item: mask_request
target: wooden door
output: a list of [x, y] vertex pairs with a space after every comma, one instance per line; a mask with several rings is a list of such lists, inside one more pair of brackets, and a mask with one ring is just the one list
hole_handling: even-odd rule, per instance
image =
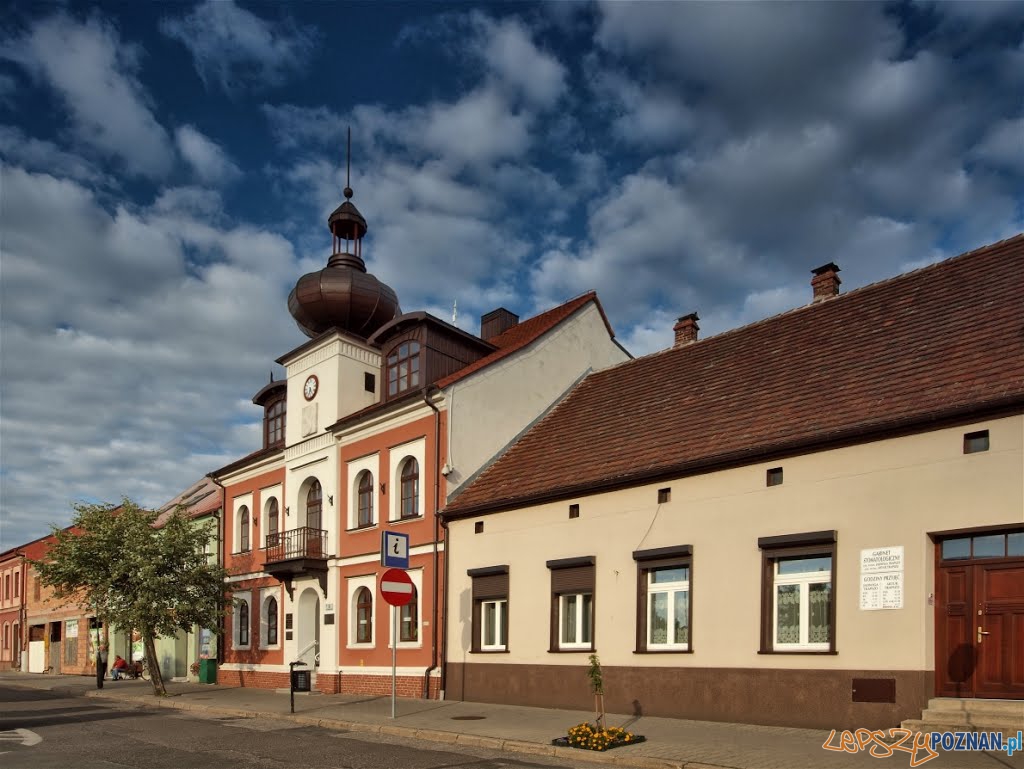
[[1024, 699], [1024, 557], [1008, 557], [1006, 548], [1002, 557], [974, 557], [977, 549], [970, 549], [953, 560], [943, 560], [940, 552], [936, 553], [936, 696], [966, 698], [1003, 698]]
[[1024, 563], [1006, 563], [1002, 564], [980, 564], [973, 566], [975, 589], [977, 600], [975, 638], [978, 659], [975, 677], [975, 697], [1024, 698]]

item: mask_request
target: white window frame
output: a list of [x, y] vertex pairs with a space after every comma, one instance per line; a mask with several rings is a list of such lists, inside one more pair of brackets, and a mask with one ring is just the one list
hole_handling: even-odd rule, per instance
[[[674, 634], [675, 622], [675, 594], [681, 592], [686, 593], [688, 607], [690, 599], [690, 579], [656, 583], [653, 580], [654, 573], [659, 570], [678, 569], [686, 568], [688, 575], [690, 567], [686, 564], [680, 564], [676, 566], [668, 565], [647, 568], [646, 573], [647, 591], [645, 627], [646, 637], [646, 649], [653, 651], [685, 651], [689, 649], [689, 642], [673, 642], [655, 643], [651, 638], [654, 605], [653, 596], [657, 594], [664, 594], [668, 595], [667, 604], [667, 620], [669, 632]], [[689, 627], [689, 612], [687, 618], [688, 635], [693, 632]]]
[[[375, 648], [377, 638], [376, 633], [377, 615], [381, 602], [376, 594], [376, 576], [374, 574], [348, 578], [347, 595], [348, 632], [347, 643], [347, 649], [370, 649]], [[371, 639], [369, 643], [356, 641], [357, 635], [357, 625], [358, 619], [357, 614], [356, 595], [361, 587], [366, 587], [370, 592], [372, 602]]]
[[[250, 650], [252, 646], [252, 595], [251, 591], [239, 591], [233, 593], [232, 598], [233, 602], [232, 631], [232, 649], [237, 650]], [[241, 626], [238, 620], [239, 613], [238, 604], [244, 603], [248, 606], [249, 623], [248, 621], [249, 641], [246, 645], [240, 642], [240, 635]]]
[[[772, 590], [772, 646], [774, 651], [831, 651], [831, 635], [836, 631], [830, 626], [830, 640], [823, 643], [809, 643], [810, 608], [809, 603], [809, 589], [811, 585], [825, 584], [832, 588], [832, 570], [834, 566], [834, 559], [831, 554], [823, 553], [818, 555], [787, 556], [774, 559], [772, 566], [773, 579]], [[800, 642], [795, 643], [778, 642], [778, 587], [785, 585], [799, 585]], [[832, 563], [828, 571], [809, 572], [779, 575], [779, 565], [780, 561], [828, 557]], [[835, 595], [829, 597], [834, 601]]]
[[[423, 636], [423, 612], [422, 569], [411, 569], [406, 572], [411, 579], [416, 590], [417, 610], [417, 641], [411, 642], [401, 640], [399, 632], [398, 639], [398, 648], [421, 648]], [[388, 608], [388, 627], [387, 648], [391, 648], [391, 640], [395, 631], [393, 620], [393, 615], [401, 616], [401, 607], [395, 612], [391, 611], [392, 607], [383, 601], [379, 604]]]
[[269, 533], [269, 509], [271, 500], [277, 499], [278, 509], [278, 533], [284, 532], [285, 508], [281, 485], [262, 489], [260, 493], [261, 499], [261, 508], [259, 526], [260, 531], [262, 535], [261, 540], [258, 544], [258, 549], [262, 549], [266, 548], [266, 537]]
[[[281, 648], [281, 641], [283, 625], [282, 620], [282, 597], [280, 593], [280, 588], [263, 588], [260, 593], [260, 628], [259, 649], [275, 650]], [[271, 598], [277, 599], [277, 619], [278, 639], [276, 644], [269, 644], [269, 636], [268, 605]]]
[[[249, 493], [244, 495], [234, 498], [233, 503], [232, 530], [233, 534], [232, 551], [233, 554], [241, 554], [252, 551], [253, 537], [253, 495]], [[240, 549], [241, 539], [241, 522], [240, 520], [242, 507], [247, 507], [249, 511], [249, 535], [250, 551], [244, 551]]]
[[359, 528], [358, 517], [358, 491], [359, 479], [363, 471], [369, 471], [374, 480], [374, 485], [372, 491], [374, 502], [374, 519], [371, 526], [362, 527], [361, 531], [379, 526], [381, 518], [377, 480], [380, 476], [380, 459], [379, 452], [347, 462], [347, 480], [349, 492], [348, 497], [349, 507], [346, 518], [347, 522], [347, 529], [351, 530]]
[[[593, 648], [593, 592], [566, 592], [558, 595], [558, 648], [566, 650], [587, 650]], [[574, 610], [576, 615], [576, 641], [563, 641], [563, 630], [567, 603], [570, 598], [578, 599]], [[591, 636], [590, 640], [585, 641], [581, 640], [584, 626], [583, 617], [584, 596], [591, 596], [591, 621], [587, 625]]]
[[[507, 621], [503, 625], [501, 607], [505, 607], [505, 616], [508, 617], [508, 597], [479, 600], [480, 633], [479, 644], [480, 651], [505, 651], [507, 647], [508, 632]], [[489, 604], [495, 606], [494, 615], [495, 619], [494, 636], [498, 642], [493, 644], [486, 644], [486, 637], [488, 626], [486, 609]], [[503, 635], [505, 640], [501, 642]]]
[[[424, 474], [426, 466], [425, 459], [425, 449], [426, 443], [424, 437], [389, 449], [390, 465], [390, 474], [389, 505], [388, 509], [389, 521], [418, 520], [425, 516], [425, 491]], [[417, 461], [419, 469], [419, 479], [417, 497], [419, 515], [415, 518], [401, 519], [401, 480], [402, 468], [407, 458], [412, 458]]]

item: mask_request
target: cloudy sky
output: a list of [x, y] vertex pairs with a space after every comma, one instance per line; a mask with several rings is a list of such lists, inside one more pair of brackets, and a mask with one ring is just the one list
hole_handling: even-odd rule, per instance
[[844, 3], [311, 3], [245, 4], [221, 0], [201, 3], [13, 3], [0, 22], [0, 547], [13, 547], [68, 522], [74, 500], [165, 502], [202, 475], [259, 447], [261, 413], [249, 400], [268, 379], [276, 358], [305, 340], [286, 311], [286, 296], [300, 275], [323, 266], [331, 250], [325, 217], [343, 199], [345, 128], [352, 126], [354, 200], [370, 224], [364, 253], [371, 271], [397, 290], [404, 310], [426, 309], [448, 319], [457, 299], [460, 326], [476, 331], [479, 314], [502, 305], [526, 317], [591, 288], [597, 290], [621, 342], [636, 355], [667, 347], [675, 317], [697, 310], [704, 337], [808, 302], [810, 269], [836, 260], [847, 290], [1024, 231], [1024, 5], [975, 2], [898, 4]]

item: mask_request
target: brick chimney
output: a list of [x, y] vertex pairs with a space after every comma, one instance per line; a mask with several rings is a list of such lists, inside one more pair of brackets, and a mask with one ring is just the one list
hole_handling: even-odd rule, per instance
[[489, 341], [513, 327], [519, 323], [519, 316], [504, 308], [498, 308], [486, 314], [481, 317], [481, 330], [480, 335], [485, 341]]
[[812, 303], [818, 303], [839, 295], [839, 288], [841, 281], [837, 274], [841, 269], [835, 264], [831, 262], [812, 270], [814, 276], [811, 281], [813, 292], [813, 298]]
[[698, 314], [695, 312], [679, 318], [673, 328], [675, 335], [674, 347], [678, 348], [692, 343], [697, 341], [699, 328], [697, 322], [699, 319]]

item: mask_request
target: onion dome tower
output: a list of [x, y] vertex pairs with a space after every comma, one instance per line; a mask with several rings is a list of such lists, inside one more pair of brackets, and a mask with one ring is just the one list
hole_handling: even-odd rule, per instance
[[333, 252], [324, 269], [301, 276], [288, 298], [289, 311], [303, 333], [312, 338], [332, 328], [336, 328], [367, 338], [386, 323], [402, 313], [394, 290], [367, 272], [362, 256], [362, 239], [367, 231], [367, 222], [351, 201], [353, 191], [349, 185], [351, 132], [349, 128], [346, 185], [343, 193], [346, 200], [329, 216], [328, 225], [333, 237]]

